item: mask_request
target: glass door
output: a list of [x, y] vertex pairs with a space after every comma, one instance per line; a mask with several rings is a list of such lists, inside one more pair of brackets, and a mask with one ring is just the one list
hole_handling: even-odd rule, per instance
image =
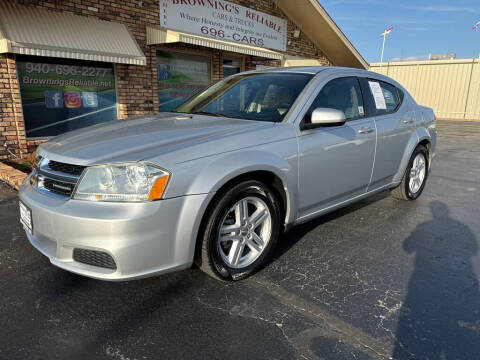
[[222, 66], [223, 72], [223, 78], [227, 77], [234, 74], [240, 73], [242, 70], [242, 58], [241, 58], [224, 57]]

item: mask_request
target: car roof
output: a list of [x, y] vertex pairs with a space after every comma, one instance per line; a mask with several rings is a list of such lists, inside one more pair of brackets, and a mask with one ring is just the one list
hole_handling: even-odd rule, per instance
[[293, 66], [291, 67], [273, 67], [265, 68], [249, 71], [246, 73], [296, 73], [313, 74], [317, 74], [323, 71], [334, 72], [344, 72], [346, 71], [353, 72], [365, 75], [368, 74], [372, 76], [376, 76], [380, 75], [366, 70], [355, 68], [344, 67], [328, 66]]
[[248, 72], [255, 73], [262, 73], [269, 72], [267, 73], [276, 72], [300, 73], [316, 74], [326, 69], [328, 69], [328, 67], [315, 66], [293, 66], [291, 67], [274, 67], [264, 68], [256, 70], [250, 71]]
[[321, 72], [327, 72], [331, 74], [339, 73], [341, 75], [346, 72], [360, 76], [376, 79], [390, 83], [398, 87], [403, 90], [403, 92], [408, 94], [408, 92], [403, 86], [393, 79], [389, 77], [382, 74], [362, 69], [345, 67], [329, 66], [294, 66], [290, 67], [275, 67], [263, 68], [257, 70], [247, 71], [240, 74], [251, 73], [284, 73], [311, 74], [315, 75]]

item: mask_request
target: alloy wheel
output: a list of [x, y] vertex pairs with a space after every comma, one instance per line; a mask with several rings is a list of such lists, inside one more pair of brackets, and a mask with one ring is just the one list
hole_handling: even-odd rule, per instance
[[426, 173], [426, 163], [425, 156], [420, 152], [414, 159], [410, 172], [409, 181], [409, 189], [412, 194], [415, 194], [421, 190], [424, 181]]
[[237, 269], [245, 268], [257, 260], [266, 248], [272, 234], [272, 216], [268, 206], [262, 199], [255, 197], [245, 197], [237, 202], [230, 208], [222, 219], [218, 235], [217, 244], [217, 248], [222, 259], [229, 267]]

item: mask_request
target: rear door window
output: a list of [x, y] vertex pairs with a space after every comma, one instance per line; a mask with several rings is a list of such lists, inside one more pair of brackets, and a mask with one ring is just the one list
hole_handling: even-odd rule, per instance
[[364, 90], [366, 94], [368, 106], [367, 107], [367, 113], [371, 116], [387, 114], [395, 112], [401, 104], [401, 100], [399, 96], [398, 89], [394, 86], [388, 83], [374, 79], [364, 79]]
[[393, 112], [396, 110], [400, 103], [397, 90], [394, 86], [384, 82], [380, 82], [380, 86], [382, 90], [386, 105], [386, 112], [389, 113]]

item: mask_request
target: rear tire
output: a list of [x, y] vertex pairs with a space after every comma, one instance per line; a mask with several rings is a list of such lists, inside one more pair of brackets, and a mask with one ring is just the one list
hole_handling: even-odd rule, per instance
[[419, 145], [414, 151], [410, 159], [402, 181], [399, 186], [391, 190], [391, 195], [395, 198], [408, 201], [416, 200], [422, 193], [424, 189], [428, 176], [428, 171], [429, 165], [428, 160], [429, 158], [427, 149], [423, 145]]
[[199, 235], [200, 247], [195, 260], [198, 267], [207, 274], [217, 279], [228, 281], [234, 281], [243, 279], [253, 274], [266, 264], [276, 246], [281, 230], [281, 209], [279, 201], [272, 190], [261, 182], [254, 180], [248, 180], [231, 186], [217, 196], [209, 207], [204, 219], [202, 229]]

